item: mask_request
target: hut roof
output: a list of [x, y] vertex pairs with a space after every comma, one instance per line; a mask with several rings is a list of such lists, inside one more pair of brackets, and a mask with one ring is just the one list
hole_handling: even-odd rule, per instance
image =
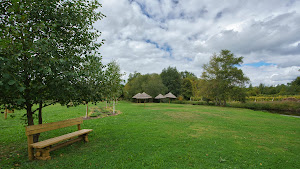
[[167, 98], [178, 98], [170, 92], [163, 97]]
[[161, 94], [159, 94], [159, 95], [154, 98], [156, 99], [161, 99], [166, 98]]
[[146, 99], [153, 98], [151, 96], [144, 92], [143, 93], [136, 97], [136, 99]]
[[141, 94], [142, 93], [138, 93], [131, 98], [133, 98], [137, 99], [137, 96], [138, 98]]

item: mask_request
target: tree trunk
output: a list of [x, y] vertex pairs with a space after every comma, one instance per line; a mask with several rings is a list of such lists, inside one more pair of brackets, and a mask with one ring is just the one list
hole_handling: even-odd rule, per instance
[[115, 100], [113, 100], [113, 114], [115, 114]]
[[26, 106], [27, 120], [28, 126], [33, 125], [34, 125], [33, 117], [32, 108], [32, 104], [28, 103], [27, 102]]
[[88, 116], [88, 102], [86, 102], [86, 119]]
[[[26, 103], [26, 107], [27, 119], [28, 126], [34, 125], [33, 117], [32, 108], [32, 104], [30, 103]], [[35, 134], [34, 136], [33, 134], [33, 143], [34, 143], [38, 142], [39, 136], [39, 134]]]
[[[42, 106], [43, 102], [41, 100], [39, 104], [38, 115], [38, 120], [39, 124], [42, 124], [43, 123], [42, 118]], [[38, 133], [33, 136], [34, 142], [38, 142], [40, 134], [41, 133]]]
[[44, 123], [42, 121], [42, 101], [40, 101], [39, 106], [39, 113], [38, 114], [39, 124], [40, 124]]

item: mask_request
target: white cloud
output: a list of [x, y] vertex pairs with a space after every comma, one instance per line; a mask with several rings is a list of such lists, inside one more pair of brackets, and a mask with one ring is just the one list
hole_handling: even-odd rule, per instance
[[118, 60], [122, 70], [128, 74], [137, 71], [143, 73], [160, 73], [162, 69], [171, 66], [176, 66], [179, 71], [189, 70], [200, 77], [202, 70], [201, 66], [209, 61], [210, 56], [214, 53], [218, 53], [222, 49], [229, 49], [237, 56], [244, 56], [244, 64], [260, 62], [270, 63], [272, 65], [259, 67], [249, 66], [242, 66], [243, 71], [249, 76], [252, 83], [255, 84], [264, 83], [268, 85], [272, 85], [290, 82], [300, 74], [297, 70], [300, 69], [300, 1], [284, 1], [280, 0], [268, 1], [255, 0], [251, 1], [246, 1], [232, 0], [226, 3], [215, 1], [203, 0], [205, 1], [191, 0], [182, 1], [178, 0], [153, 0], [149, 1], [143, 0], [101, 0], [103, 7], [99, 10], [108, 16], [94, 25], [103, 33], [101, 38], [107, 39], [101, 50], [105, 64], [113, 59]]
[[242, 69], [246, 76], [248, 76], [251, 80], [252, 84], [255, 86], [259, 85], [261, 83], [270, 85], [285, 84], [290, 82], [295, 79], [295, 77], [299, 76], [299, 72], [300, 66], [294, 66], [282, 68], [275, 65], [271, 65], [269, 66], [254, 67], [248, 66], [243, 66]]

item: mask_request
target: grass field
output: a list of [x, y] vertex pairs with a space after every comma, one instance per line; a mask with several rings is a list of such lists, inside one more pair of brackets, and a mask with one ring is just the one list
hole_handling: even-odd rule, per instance
[[[118, 115], [97, 119], [85, 120], [81, 128], [89, 128], [94, 130], [89, 136], [90, 142], [85, 144], [81, 142], [51, 152], [52, 160], [48, 161], [35, 161], [31, 162], [27, 160], [27, 143], [23, 123], [20, 119], [24, 111], [17, 111], [14, 118], [9, 117], [5, 121], [2, 113], [0, 120], [1, 133], [0, 142], [0, 168], [128, 168], [300, 168], [300, 118], [289, 117], [245, 109], [207, 106], [171, 104], [146, 104], [145, 110], [143, 104], [120, 102], [117, 107], [122, 113]], [[78, 117], [85, 115], [85, 106], [67, 108], [55, 105], [44, 109], [43, 117], [45, 122], [53, 122]], [[64, 129], [41, 134], [41, 140], [74, 131], [76, 126]], [[103, 103], [96, 106], [104, 106]]]

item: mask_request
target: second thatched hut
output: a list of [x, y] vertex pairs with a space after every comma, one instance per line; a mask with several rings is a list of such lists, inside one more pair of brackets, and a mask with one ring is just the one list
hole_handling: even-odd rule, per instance
[[177, 97], [170, 92], [163, 97], [168, 98], [169, 98], [169, 104], [171, 99], [176, 99]]

